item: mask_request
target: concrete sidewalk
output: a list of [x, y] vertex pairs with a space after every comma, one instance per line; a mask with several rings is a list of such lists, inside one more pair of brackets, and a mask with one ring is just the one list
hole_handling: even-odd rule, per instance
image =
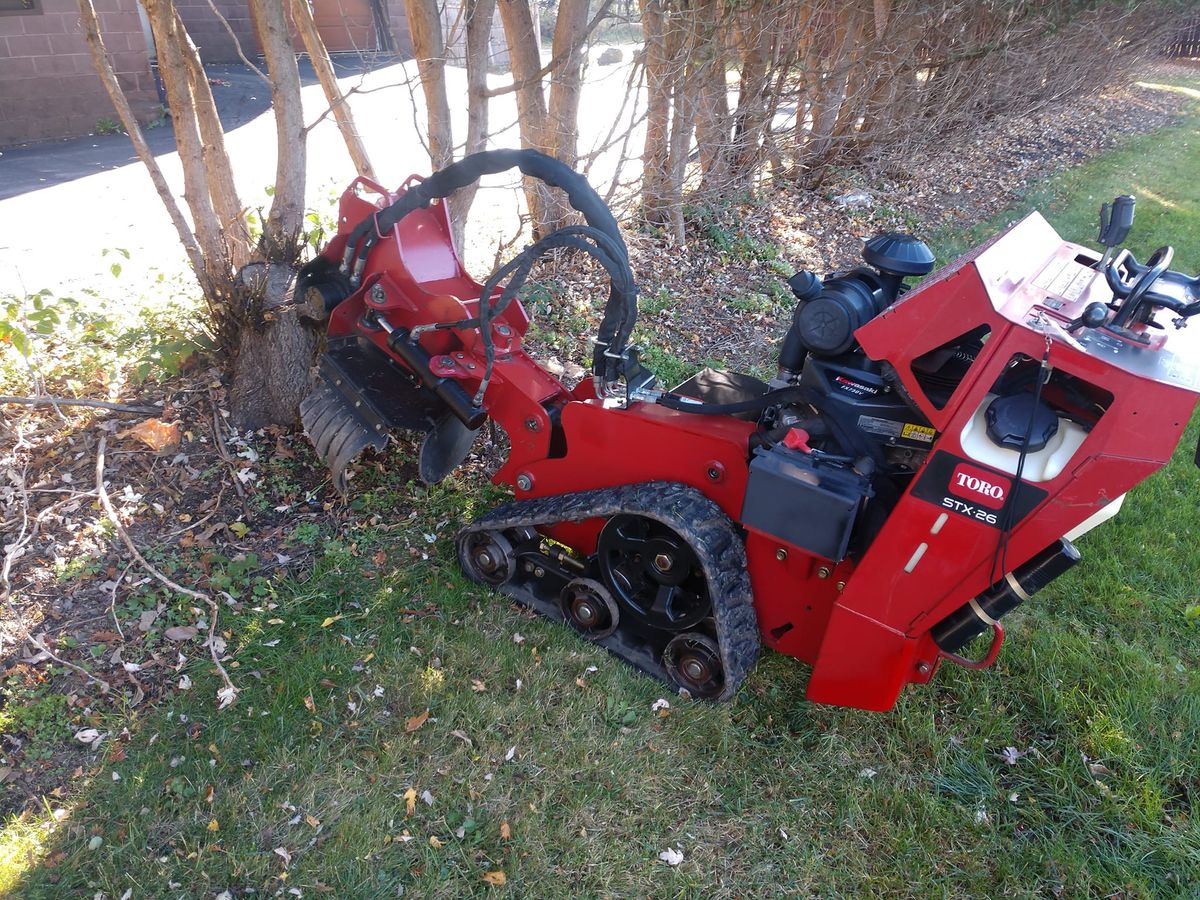
[[[170, 278], [188, 270], [175, 231], [127, 137], [122, 134], [44, 143], [0, 151], [0, 294], [24, 295], [46, 288], [59, 294], [92, 287], [107, 296], [127, 296], [164, 274]], [[385, 186], [394, 187], [411, 174], [429, 172], [429, 160], [417, 128], [424, 128], [425, 110], [415, 63], [382, 58], [365, 63], [341, 62], [338, 69], [342, 91], [358, 90], [349, 101], [375, 169]], [[268, 86], [244, 66], [215, 65], [207, 67], [226, 133], [226, 141], [241, 199], [252, 209], [269, 207], [268, 186], [274, 183], [276, 139]], [[356, 173], [331, 115], [310, 130], [307, 141], [307, 201], [311, 208], [328, 210]], [[503, 175], [486, 180], [473, 208], [472, 221], [492, 223], [488, 234], [475, 235], [468, 255], [491, 262], [491, 252], [475, 251], [512, 235], [521, 201], [516, 177]], [[594, 69], [582, 104], [580, 148], [584, 152], [604, 138], [617, 115], [628, 69], [627, 64]], [[169, 123], [146, 132], [157, 159], [182, 208], [182, 174]], [[507, 93], [491, 100], [492, 146], [518, 146], [514, 94]], [[448, 66], [447, 78], [456, 138], [466, 134], [465, 72]], [[304, 119], [311, 124], [327, 109], [325, 98], [306, 61], [302, 62]], [[105, 250], [128, 250], [120, 280], [114, 283]], [[590, 176], [600, 185], [612, 166], [602, 158]], [[509, 76], [495, 76], [494, 85], [507, 84]]]

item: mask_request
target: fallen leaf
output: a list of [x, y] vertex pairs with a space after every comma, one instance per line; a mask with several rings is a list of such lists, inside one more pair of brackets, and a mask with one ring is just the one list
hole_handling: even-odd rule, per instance
[[132, 437], [139, 440], [154, 451], [159, 452], [166, 448], [178, 445], [181, 439], [181, 430], [178, 422], [168, 424], [157, 418], [149, 418], [119, 433], [118, 437]]
[[159, 610], [155, 609], [150, 609], [142, 612], [139, 617], [138, 628], [143, 633], [148, 632], [159, 615]]
[[315, 704], [311, 695], [304, 697], [304, 704], [307, 710], [311, 713], [315, 713]]
[[407, 719], [405, 723], [404, 729], [406, 733], [410, 733], [420, 728], [428, 720], [430, 713], [428, 709], [423, 712]]
[[109, 630], [99, 630], [92, 633], [92, 640], [103, 643], [109, 643], [120, 640], [119, 634]]
[[338, 615], [327, 617], [322, 623], [321, 627], [326, 628], [343, 618], [343, 614], [338, 614]]
[[505, 761], [510, 761], [514, 758], [516, 751], [516, 745], [510, 747], [505, 756]]
[[219, 830], [219, 822], [215, 819], [211, 819], [207, 826], [207, 830], [211, 832], [215, 832]]
[[87, 728], [77, 732], [74, 736], [77, 741], [86, 744], [93, 744], [100, 738], [100, 732], [94, 728]]
[[486, 684], [484, 681], [477, 679], [472, 679], [472, 690], [475, 692], [483, 692], [487, 690]]
[[469, 746], [473, 748], [473, 740], [463, 731], [457, 729], [451, 732], [451, 735], [461, 740]]
[[284, 862], [284, 866], [287, 867], [290, 863], [291, 859], [291, 855], [286, 847], [278, 847], [273, 849], [274, 853], [282, 858]]
[[443, 848], [444, 844], [438, 837], [434, 836], [430, 836], [429, 841], [430, 846], [436, 849]]
[[684, 860], [684, 855], [682, 851], [674, 848], [668, 848], [660, 853], [658, 857], [660, 860], [673, 867], [678, 865]]
[[500, 836], [502, 840], [509, 840], [511, 837], [511, 829], [509, 823], [506, 821], [502, 821], [500, 828]]
[[305, 821], [310, 827], [317, 828], [320, 824], [320, 820], [314, 816], [310, 814], [305, 814]]
[[406, 815], [411, 816], [415, 813], [417, 793], [414, 788], [410, 788], [404, 793], [404, 798], [406, 805]]
[[490, 885], [500, 887], [506, 885], [506, 876], [503, 870], [498, 870], [485, 873], [482, 877], [484, 881]]
[[434, 802], [434, 798], [432, 794], [429, 790], [424, 790], [420, 795], [420, 799], [428, 805], [426, 806], [432, 806]]
[[176, 626], [166, 629], [164, 636], [169, 640], [177, 642], [194, 639], [198, 634], [198, 629], [194, 626]]

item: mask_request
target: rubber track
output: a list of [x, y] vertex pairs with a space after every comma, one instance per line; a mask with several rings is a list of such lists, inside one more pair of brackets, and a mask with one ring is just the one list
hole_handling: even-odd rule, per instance
[[[760, 639], [743, 542], [733, 523], [716, 504], [694, 488], [679, 483], [659, 481], [510, 502], [491, 511], [460, 531], [456, 540], [460, 563], [468, 574], [471, 568], [463, 562], [467, 535], [475, 533], [610, 517], [620, 514], [633, 514], [659, 521], [680, 534], [695, 551], [704, 572], [711, 597], [718, 647], [725, 673], [724, 689], [715, 699], [726, 700], [733, 696], [758, 657]], [[509, 596], [546, 614], [545, 604], [551, 600], [557, 613], [557, 598], [535, 597], [530, 590], [509, 583], [498, 588]], [[665, 680], [666, 672], [659, 665], [656, 670], [624, 652], [619, 628], [615, 636], [595, 642], [631, 663]]]

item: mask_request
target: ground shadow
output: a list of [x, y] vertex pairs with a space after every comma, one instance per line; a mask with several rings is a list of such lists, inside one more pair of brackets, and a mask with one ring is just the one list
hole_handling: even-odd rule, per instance
[[[138, 162], [129, 138], [123, 134], [99, 134], [22, 145], [0, 150], [0, 201], [9, 198]], [[270, 90], [258, 75], [243, 64], [222, 63], [205, 65], [224, 130], [228, 133], [250, 122], [271, 108]], [[337, 76], [342, 77], [370, 72], [396, 63], [402, 58], [389, 53], [338, 54], [333, 61]], [[156, 157], [176, 150], [173, 131], [165, 118], [158, 127], [144, 129], [147, 142]], [[301, 58], [299, 64], [302, 86], [315, 85], [317, 79], [309, 59]]]

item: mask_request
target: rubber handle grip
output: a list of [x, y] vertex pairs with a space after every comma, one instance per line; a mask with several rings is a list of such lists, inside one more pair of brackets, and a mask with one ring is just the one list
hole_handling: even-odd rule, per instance
[[1131, 229], [1134, 219], [1136, 201], [1132, 195], [1122, 195], [1115, 198], [1111, 204], [1106, 203], [1101, 207], [1099, 242], [1106, 247], [1114, 247], [1123, 242]]

